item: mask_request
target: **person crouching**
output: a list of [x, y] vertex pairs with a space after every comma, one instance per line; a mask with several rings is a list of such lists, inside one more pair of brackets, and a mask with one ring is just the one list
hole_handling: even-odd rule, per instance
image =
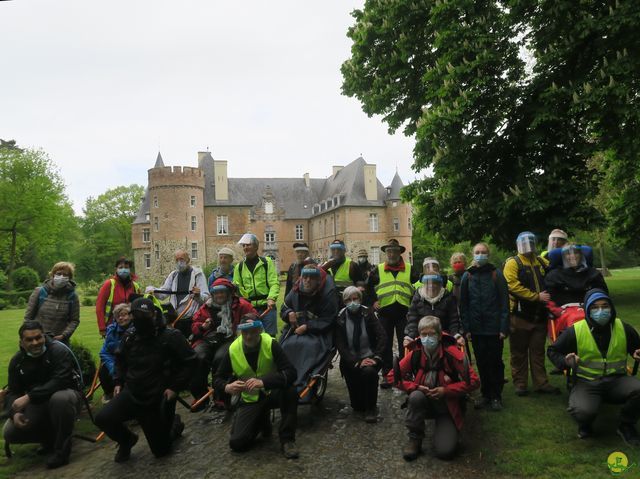
[[265, 437], [271, 436], [270, 410], [279, 406], [281, 413], [281, 420], [279, 434], [283, 455], [289, 459], [298, 458], [299, 454], [295, 443], [298, 397], [294, 383], [297, 373], [280, 346], [270, 335], [264, 332], [262, 322], [256, 319], [255, 315], [244, 316], [238, 329], [242, 333], [232, 344], [220, 364], [214, 380], [214, 388], [223, 390], [230, 395], [240, 395], [240, 403], [234, 417], [229, 443], [232, 450], [238, 452], [245, 452], [252, 447], [259, 432]]
[[421, 452], [425, 426], [425, 419], [435, 419], [435, 429], [433, 439], [436, 456], [441, 459], [452, 459], [459, 443], [464, 419], [464, 403], [466, 395], [479, 387], [479, 379], [463, 352], [458, 347], [455, 338], [442, 332], [439, 318], [432, 316], [425, 316], [419, 321], [418, 328], [420, 337], [410, 345], [412, 352], [406, 354], [395, 370], [390, 371], [388, 379], [398, 388], [408, 393], [406, 423], [409, 439], [408, 443], [403, 450], [403, 458], [408, 461], [415, 460]]

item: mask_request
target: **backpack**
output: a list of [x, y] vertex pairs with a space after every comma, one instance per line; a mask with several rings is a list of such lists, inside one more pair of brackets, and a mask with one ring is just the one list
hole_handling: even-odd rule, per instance
[[[38, 300], [36, 304], [36, 307], [34, 311], [33, 316], [35, 318], [41, 306], [48, 297], [48, 291], [44, 286], [40, 286], [40, 288], [38, 296]], [[77, 296], [75, 290], [68, 293], [67, 300], [69, 303], [69, 316], [73, 307], [73, 303]]]

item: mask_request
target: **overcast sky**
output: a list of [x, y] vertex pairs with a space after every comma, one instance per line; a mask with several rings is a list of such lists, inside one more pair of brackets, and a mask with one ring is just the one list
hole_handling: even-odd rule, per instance
[[350, 42], [345, 33], [352, 22], [350, 12], [365, 2], [348, 0], [290, 1], [147, 0], [98, 2], [83, 0], [16, 0], [0, 3], [0, 139], [14, 139], [22, 146], [43, 148], [60, 168], [76, 211], [80, 213], [87, 196], [96, 196], [111, 187], [133, 183], [146, 184], [147, 169], [152, 167], [160, 149], [166, 165], [197, 165], [197, 151], [209, 148], [215, 158], [229, 160], [229, 177], [297, 177], [308, 171], [313, 178], [331, 175], [331, 164], [343, 165], [362, 155], [367, 161], [378, 165], [378, 176], [385, 185], [389, 184], [397, 166], [404, 183], [412, 180], [412, 140], [401, 135], [390, 136], [379, 118], [367, 118], [356, 100], [341, 95], [340, 64], [349, 57]]

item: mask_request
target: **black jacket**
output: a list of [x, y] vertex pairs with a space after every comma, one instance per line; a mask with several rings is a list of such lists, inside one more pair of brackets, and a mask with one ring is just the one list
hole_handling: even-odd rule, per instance
[[115, 354], [116, 366], [115, 383], [130, 390], [136, 400], [141, 403], [150, 404], [160, 400], [165, 389], [170, 389], [177, 392], [188, 388], [195, 365], [196, 356], [186, 339], [178, 330], [160, 327], [153, 336], [142, 336], [136, 333], [134, 329], [127, 332]]
[[507, 283], [502, 273], [491, 264], [487, 264], [480, 267], [476, 266], [470, 267], [462, 277], [460, 292], [460, 300], [459, 307], [462, 325], [464, 330], [474, 335], [497, 335], [502, 332], [505, 336], [509, 334], [509, 300]]
[[331, 333], [335, 325], [335, 319], [338, 312], [336, 288], [332, 277], [323, 272], [319, 291], [315, 294], [311, 296], [301, 293], [296, 285], [286, 297], [281, 309], [281, 319], [287, 324], [282, 332], [283, 338], [288, 333], [289, 323], [289, 312], [301, 313], [298, 318], [297, 326], [307, 325], [308, 333], [317, 334], [326, 334]]
[[554, 269], [548, 272], [544, 279], [545, 289], [550, 293], [552, 301], [558, 306], [570, 303], [581, 303], [587, 291], [594, 288], [598, 288], [608, 292], [608, 288], [602, 275], [596, 268], [590, 267], [578, 270], [571, 268], [560, 268]]
[[433, 306], [421, 297], [419, 291], [416, 291], [412, 300], [407, 316], [407, 324], [405, 328], [404, 335], [414, 339], [419, 335], [418, 326], [419, 320], [425, 316], [434, 316], [440, 319], [442, 331], [454, 336], [457, 334], [463, 334], [463, 329], [459, 317], [456, 299], [450, 292], [445, 292], [442, 298]]
[[[380, 322], [371, 309], [361, 306], [359, 314], [360, 316], [364, 315], [365, 323], [365, 327], [368, 337], [371, 350], [374, 358], [379, 365], [382, 361], [382, 357], [386, 343], [386, 334]], [[352, 366], [355, 365], [358, 360], [350, 350], [347, 335], [346, 321], [348, 321], [346, 308], [343, 308], [340, 312], [337, 319], [336, 338], [336, 345], [340, 355], [341, 363], [344, 362]]]
[[[259, 378], [263, 381], [265, 389], [269, 390], [276, 389], [283, 389], [294, 384], [297, 377], [297, 372], [294, 366], [293, 366], [277, 341], [273, 340], [271, 344], [272, 356], [276, 366], [276, 371], [267, 374]], [[227, 352], [221, 362], [215, 375], [213, 386], [215, 390], [223, 391], [226, 385], [236, 380], [233, 371], [229, 352]], [[248, 364], [256, 371], [260, 347], [254, 350], [249, 352], [245, 351], [245, 354]]]
[[5, 399], [5, 404], [10, 406], [14, 400], [27, 393], [32, 404], [44, 404], [57, 391], [68, 389], [80, 390], [79, 376], [75, 360], [71, 352], [65, 345], [47, 338], [45, 343], [47, 351], [41, 356], [36, 358], [28, 356], [22, 348], [14, 355], [9, 364], [8, 393]]

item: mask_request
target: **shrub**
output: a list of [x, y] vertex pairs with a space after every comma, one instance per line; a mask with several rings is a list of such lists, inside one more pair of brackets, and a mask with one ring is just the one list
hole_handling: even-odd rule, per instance
[[37, 272], [33, 269], [24, 265], [23, 267], [17, 268], [11, 275], [12, 280], [14, 289], [19, 290], [25, 290], [34, 288], [40, 284], [40, 280]]
[[6, 308], [8, 304], [6, 300], [0, 299], [0, 310], [4, 309]]
[[84, 346], [79, 342], [72, 340], [70, 347], [77, 359], [82, 373], [85, 392], [89, 389], [96, 371], [96, 365], [93, 357], [89, 349]]
[[6, 287], [8, 279], [7, 275], [2, 271], [0, 271], [0, 289], [4, 289]]
[[26, 299], [23, 297], [18, 297], [15, 304], [20, 308], [22, 308], [26, 307]]
[[82, 306], [95, 306], [96, 302], [96, 298], [95, 297], [87, 296], [83, 296], [81, 302]]

